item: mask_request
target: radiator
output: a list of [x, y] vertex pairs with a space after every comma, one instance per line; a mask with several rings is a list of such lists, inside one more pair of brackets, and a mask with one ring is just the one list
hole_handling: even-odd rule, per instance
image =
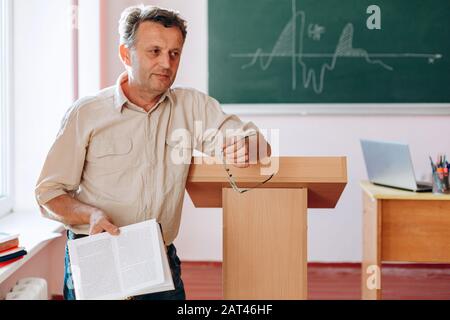
[[48, 300], [48, 288], [46, 279], [36, 278], [25, 278], [18, 281], [17, 283], [12, 289], [6, 296], [6, 300]]

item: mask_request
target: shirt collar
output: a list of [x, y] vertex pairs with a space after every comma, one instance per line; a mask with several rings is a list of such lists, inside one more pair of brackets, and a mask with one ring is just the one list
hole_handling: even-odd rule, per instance
[[[122, 112], [123, 108], [123, 106], [127, 103], [131, 103], [128, 99], [123, 91], [122, 86], [122, 85], [128, 78], [128, 74], [129, 73], [125, 72], [121, 74], [117, 80], [114, 98], [114, 108], [120, 112]], [[171, 89], [169, 88], [161, 97], [155, 107], [162, 103], [167, 97], [172, 104], [173, 102], [173, 98], [171, 94]]]

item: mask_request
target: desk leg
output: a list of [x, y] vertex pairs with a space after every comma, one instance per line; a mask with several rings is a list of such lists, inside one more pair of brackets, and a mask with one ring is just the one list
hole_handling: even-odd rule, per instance
[[381, 300], [381, 217], [382, 219], [381, 210], [382, 205], [381, 200], [373, 199], [363, 192], [363, 252], [362, 275], [362, 284], [361, 282], [362, 296], [362, 300]]
[[222, 192], [223, 200], [223, 291], [224, 299], [307, 299], [307, 189], [271, 189], [265, 188], [255, 189], [243, 194], [238, 193], [226, 187]]

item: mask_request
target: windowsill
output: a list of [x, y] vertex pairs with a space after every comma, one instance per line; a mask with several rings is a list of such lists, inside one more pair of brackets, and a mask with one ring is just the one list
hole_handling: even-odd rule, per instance
[[43, 218], [38, 211], [33, 212], [15, 212], [0, 218], [0, 227], [1, 231], [9, 233], [19, 233], [19, 246], [24, 246], [28, 253], [20, 260], [4, 267], [0, 268], [0, 284], [25, 264], [42, 249], [46, 247], [51, 241], [51, 240], [62, 236], [62, 232], [65, 230], [64, 226], [60, 223]]

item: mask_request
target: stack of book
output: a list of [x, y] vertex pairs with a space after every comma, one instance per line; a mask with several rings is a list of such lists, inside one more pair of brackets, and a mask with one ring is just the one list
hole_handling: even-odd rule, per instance
[[27, 253], [24, 247], [19, 246], [19, 234], [12, 234], [0, 232], [0, 268], [15, 262], [23, 258]]

